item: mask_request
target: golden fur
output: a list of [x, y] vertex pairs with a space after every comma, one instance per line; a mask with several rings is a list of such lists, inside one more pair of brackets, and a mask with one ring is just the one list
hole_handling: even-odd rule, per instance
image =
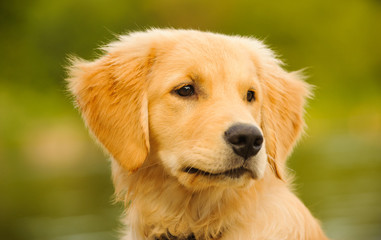
[[[125, 220], [126, 230], [122, 239], [186, 239], [193, 234], [196, 239], [244, 240], [327, 239], [321, 229], [318, 222], [290, 189], [290, 180], [285, 171], [285, 162], [303, 129], [303, 108], [310, 88], [295, 71], [290, 73], [282, 69], [281, 63], [267, 47], [256, 39], [189, 30], [153, 30], [138, 32], [124, 36], [104, 48], [105, 55], [92, 62], [75, 59], [70, 68], [69, 87], [87, 125], [96, 138], [112, 157], [112, 171], [117, 199], [124, 202], [127, 209]], [[245, 123], [259, 128], [264, 137], [262, 149], [244, 165], [252, 172], [235, 178], [212, 174], [226, 171], [242, 165], [242, 159], [237, 157], [222, 137], [227, 128], [236, 123]], [[175, 93], [180, 87], [194, 85], [195, 94], [184, 98]], [[201, 169], [210, 175], [184, 171], [185, 167]], [[251, 88], [255, 93], [255, 101], [247, 102], [246, 95]]]

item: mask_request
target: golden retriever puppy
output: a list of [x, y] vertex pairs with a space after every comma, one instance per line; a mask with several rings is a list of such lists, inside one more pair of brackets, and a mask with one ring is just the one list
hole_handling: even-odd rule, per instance
[[303, 109], [306, 98], [310, 95], [309, 87], [296, 72], [286, 72], [271, 50], [256, 39], [189, 30], [153, 30], [138, 32], [124, 36], [104, 48], [105, 54], [93, 62], [73, 59], [68, 80], [70, 90], [87, 126], [99, 142], [112, 157], [112, 171], [117, 199], [125, 203], [126, 209], [124, 240], [160, 239], [235, 240], [271, 240], [326, 239], [318, 222], [290, 189], [290, 180], [285, 169], [285, 161], [303, 130]]

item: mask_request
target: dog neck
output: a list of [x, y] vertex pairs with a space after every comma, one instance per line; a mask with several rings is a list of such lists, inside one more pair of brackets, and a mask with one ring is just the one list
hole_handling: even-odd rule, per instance
[[121, 168], [113, 166], [113, 172], [114, 180], [117, 196], [127, 204], [129, 204], [127, 215], [126, 223], [136, 236], [141, 236], [137, 239], [180, 240], [196, 239], [205, 240], [218, 240], [229, 227], [243, 224], [250, 221], [243, 221], [242, 216], [246, 216], [241, 212], [250, 211], [248, 207], [255, 196], [251, 196], [249, 189], [213, 188], [198, 192], [194, 192], [186, 188], [178, 183], [177, 179], [164, 173], [160, 166], [148, 168], [142, 168], [132, 175], [123, 174]]
[[127, 208], [125, 222], [127, 231], [124, 239], [145, 240], [193, 240], [248, 239], [249, 235], [253, 239], [326, 239], [318, 223], [303, 204], [288, 188], [284, 182], [275, 177], [270, 168], [266, 171], [263, 179], [254, 182], [250, 187], [242, 188], [211, 188], [203, 191], [195, 192], [188, 189], [181, 185], [176, 178], [165, 173], [158, 164], [140, 168], [136, 173], [129, 174], [113, 161], [113, 173], [116, 195], [120, 201], [124, 201]]

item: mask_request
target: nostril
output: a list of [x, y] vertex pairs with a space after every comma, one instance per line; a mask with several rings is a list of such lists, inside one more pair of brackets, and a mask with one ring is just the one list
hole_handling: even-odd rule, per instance
[[261, 136], [257, 136], [257, 137], [254, 141], [253, 146], [256, 147], [261, 147], [261, 146], [263, 142], [263, 137]]

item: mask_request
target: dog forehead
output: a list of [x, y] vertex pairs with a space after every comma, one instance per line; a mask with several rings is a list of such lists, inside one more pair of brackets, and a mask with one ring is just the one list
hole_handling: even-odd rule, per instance
[[252, 63], [248, 49], [239, 40], [232, 37], [216, 35], [210, 35], [207, 34], [196, 37], [192, 37], [184, 41], [179, 41], [169, 53], [167, 57], [169, 61], [173, 61], [187, 63], [196, 66], [202, 70], [207, 70], [209, 71], [214, 69], [220, 71], [224, 69], [238, 69], [242, 68], [246, 65], [252, 65]]
[[168, 84], [175, 84], [179, 81], [193, 80], [204, 83], [234, 84], [236, 82], [248, 85], [257, 75], [256, 67], [249, 50], [246, 46], [237, 39], [225, 36], [201, 35], [197, 37], [191, 36], [185, 39], [181, 38], [170, 49], [166, 48], [166, 51], [158, 51], [158, 55], [151, 75], [164, 85], [162, 87]]

